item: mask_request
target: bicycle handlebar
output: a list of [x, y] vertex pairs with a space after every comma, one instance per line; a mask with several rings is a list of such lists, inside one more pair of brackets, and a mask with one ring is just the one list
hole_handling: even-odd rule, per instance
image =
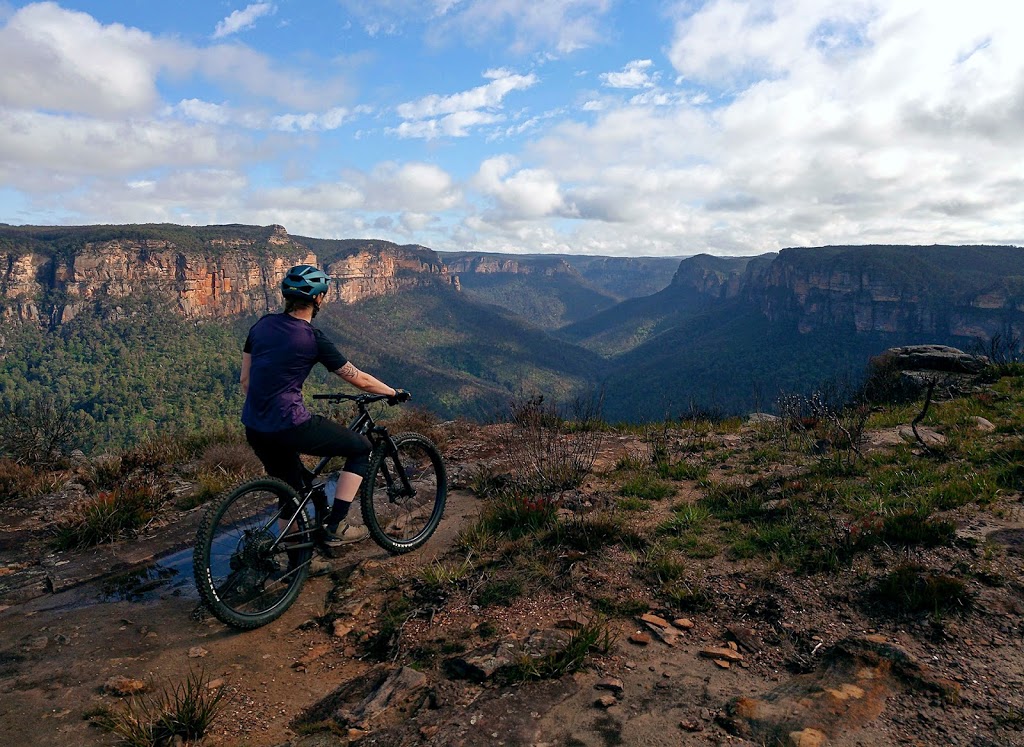
[[371, 404], [375, 402], [384, 401], [390, 399], [389, 395], [371, 394], [363, 394], [355, 395], [343, 393], [331, 393], [327, 394], [313, 394], [311, 398], [315, 399], [335, 401], [352, 401], [361, 404]]

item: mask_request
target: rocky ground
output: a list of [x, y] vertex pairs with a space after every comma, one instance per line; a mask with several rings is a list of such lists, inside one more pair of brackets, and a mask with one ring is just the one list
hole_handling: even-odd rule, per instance
[[[227, 704], [203, 743], [217, 746], [440, 745], [864, 745], [1024, 745], [1024, 587], [1020, 584], [1024, 520], [1019, 494], [1007, 490], [983, 509], [957, 513], [957, 541], [943, 547], [873, 548], [836, 573], [795, 572], [769, 557], [738, 558], [722, 552], [692, 553], [680, 578], [700, 593], [669, 596], [656, 572], [637, 573], [646, 550], [620, 542], [589, 550], [560, 548], [538, 568], [508, 559], [523, 546], [503, 545], [504, 561], [467, 554], [464, 536], [488, 504], [467, 487], [501, 460], [500, 445], [485, 432], [457, 428], [443, 440], [454, 484], [443, 525], [426, 549], [395, 558], [366, 542], [320, 565], [291, 611], [260, 630], [236, 633], [201, 611], [192, 585], [189, 546], [201, 509], [169, 513], [139, 538], [84, 551], [54, 552], [47, 531], [69, 498], [65, 491], [3, 506], [0, 522], [0, 744], [33, 746], [115, 744], [117, 740], [87, 718], [101, 710], [123, 708], [133, 691], [154, 693], [196, 674], [210, 693], [223, 688]], [[900, 614], [864, 599], [867, 582], [908, 557], [933, 569], [970, 568], [971, 609]], [[564, 512], [612, 510], [621, 499], [621, 462], [645, 451], [643, 433], [611, 433], [604, 436], [593, 473], [580, 489], [560, 496]], [[702, 437], [705, 451], [717, 451], [711, 477], [792, 470], [791, 463], [763, 459], [763, 429], [751, 424]], [[620, 514], [638, 534], [651, 537], [677, 506], [695, 504], [707, 488], [698, 478], [673, 481], [672, 495]], [[524, 592], [483, 604], [483, 593], [507, 582], [508, 567], [529, 577]], [[908, 448], [895, 427], [869, 433], [874, 450]], [[552, 671], [566, 651], [592, 633], [575, 665]]]

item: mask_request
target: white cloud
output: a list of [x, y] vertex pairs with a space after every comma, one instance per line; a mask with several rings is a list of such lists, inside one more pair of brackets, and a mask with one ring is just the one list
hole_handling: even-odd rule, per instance
[[511, 92], [530, 88], [538, 82], [535, 74], [520, 75], [504, 69], [486, 70], [484, 77], [490, 79], [490, 83], [465, 91], [445, 96], [432, 94], [416, 101], [400, 104], [396, 109], [398, 115], [407, 121], [390, 130], [400, 137], [431, 139], [442, 136], [453, 137], [466, 137], [473, 129], [502, 121], [504, 117], [498, 113], [505, 97]]
[[224, 19], [217, 23], [213, 38], [223, 38], [253, 26], [258, 19], [275, 11], [275, 6], [271, 3], [264, 2], [248, 5], [245, 9], [234, 11]]
[[37, 170], [87, 178], [94, 175], [127, 174], [170, 165], [180, 168], [192, 165], [217, 165], [233, 163], [250, 154], [244, 141], [218, 134], [203, 126], [191, 126], [170, 121], [164, 122], [106, 121], [29, 112], [12, 112], [0, 110], [0, 173], [8, 184], [18, 183], [26, 170]]
[[552, 49], [563, 54], [604, 41], [606, 31], [602, 27], [603, 19], [612, 6], [612, 0], [547, 0], [541, 3], [534, 0], [435, 0], [431, 4], [416, 0], [379, 0], [369, 3], [359, 0], [341, 0], [342, 4], [370, 36], [395, 35], [412, 26], [425, 26], [427, 38], [434, 44], [443, 45], [455, 38], [478, 45], [497, 41], [519, 54], [542, 49]]
[[485, 71], [484, 78], [492, 79], [490, 83], [462, 92], [445, 96], [432, 94], [417, 101], [400, 104], [396, 109], [399, 116], [407, 120], [424, 119], [436, 116], [485, 108], [499, 107], [505, 96], [513, 91], [528, 89], [538, 81], [535, 75], [519, 75], [503, 69]]
[[451, 209], [461, 204], [462, 193], [445, 170], [433, 164], [418, 162], [400, 164], [387, 162], [377, 165], [369, 174], [355, 173], [347, 175], [350, 182], [358, 186], [366, 196], [366, 208], [372, 210], [388, 210], [426, 213]]
[[484, 161], [474, 179], [474, 185], [480, 192], [493, 198], [498, 206], [498, 211], [490, 216], [489, 220], [502, 222], [534, 219], [556, 215], [572, 215], [573, 210], [567, 207], [556, 178], [550, 172], [540, 169], [516, 169], [515, 160], [508, 156], [496, 156]]
[[643, 88], [651, 88], [655, 85], [657, 74], [652, 77], [647, 70], [653, 66], [652, 59], [630, 61], [622, 71], [603, 73], [599, 76], [602, 81], [607, 87], [632, 89]]
[[149, 34], [117, 24], [103, 26], [87, 14], [63, 9], [53, 3], [40, 3], [23, 7], [14, 13], [0, 31], [0, 104], [24, 108], [41, 108], [53, 111], [106, 115], [140, 113], [150, 109], [159, 101], [154, 77], [158, 66], [152, 54], [157, 44]]

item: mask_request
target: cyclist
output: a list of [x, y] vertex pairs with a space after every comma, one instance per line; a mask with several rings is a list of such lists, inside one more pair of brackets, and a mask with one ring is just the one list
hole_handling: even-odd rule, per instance
[[267, 314], [251, 327], [244, 346], [240, 382], [245, 398], [242, 417], [247, 439], [269, 475], [282, 480], [297, 490], [302, 490], [305, 471], [299, 454], [347, 457], [337, 482], [332, 509], [326, 523], [329, 545], [342, 545], [364, 539], [369, 534], [364, 526], [351, 526], [346, 517], [367, 470], [371, 445], [367, 438], [329, 419], [310, 413], [303, 404], [301, 387], [315, 364], [320, 363], [347, 382], [368, 393], [389, 395], [391, 404], [407, 400], [409, 393], [389, 386], [355, 367], [322, 332], [310, 324], [325, 300], [330, 278], [321, 270], [311, 265], [298, 265], [289, 270], [280, 286], [286, 304], [283, 313]]

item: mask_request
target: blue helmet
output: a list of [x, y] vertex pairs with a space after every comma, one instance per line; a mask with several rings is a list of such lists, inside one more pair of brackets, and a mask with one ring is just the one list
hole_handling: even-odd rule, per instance
[[299, 265], [290, 269], [281, 283], [282, 294], [287, 298], [293, 298], [307, 300], [312, 300], [317, 296], [328, 291], [330, 279], [328, 275], [316, 267], [309, 265]]

